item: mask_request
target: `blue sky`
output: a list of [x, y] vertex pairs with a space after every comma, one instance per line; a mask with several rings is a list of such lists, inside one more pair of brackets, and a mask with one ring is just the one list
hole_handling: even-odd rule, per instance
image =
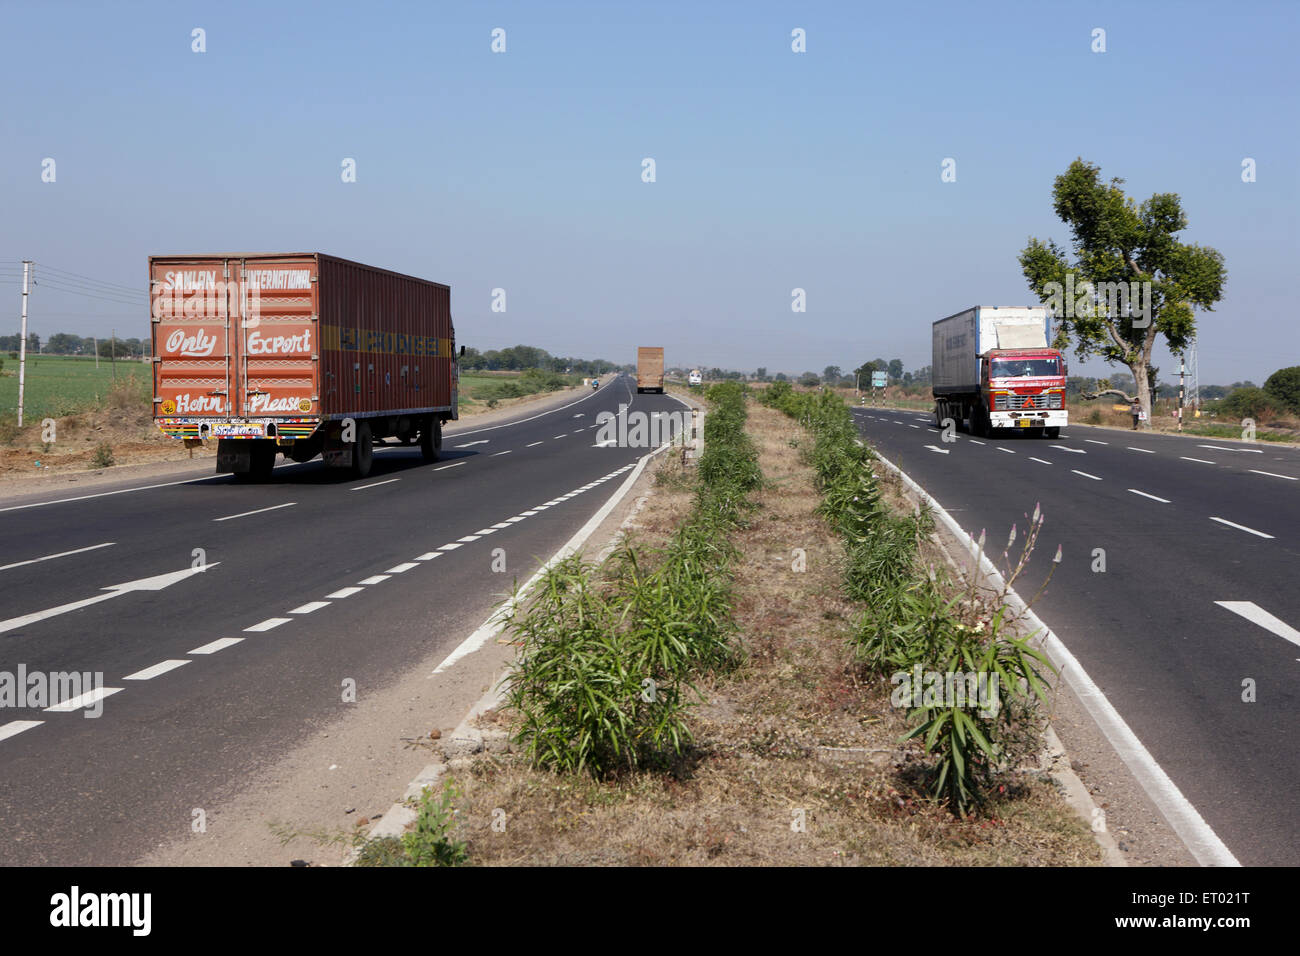
[[[0, 116], [0, 294], [4, 334], [17, 330], [18, 293], [11, 266], [21, 259], [143, 290], [148, 254], [221, 251], [323, 251], [451, 284], [459, 341], [482, 349], [533, 343], [554, 352], [632, 361], [638, 344], [664, 344], [670, 363], [794, 372], [900, 356], [908, 368], [929, 364], [929, 323], [972, 304], [1031, 304], [1015, 257], [1030, 235], [1069, 241], [1051, 210], [1051, 181], [1078, 155], [1123, 178], [1133, 196], [1179, 192], [1191, 223], [1181, 238], [1218, 247], [1228, 262], [1227, 293], [1215, 312], [1201, 315], [1201, 382], [1261, 381], [1278, 366], [1300, 363], [1300, 339], [1290, 315], [1298, 242], [1297, 3], [618, 3], [16, 4], [0, 5], [6, 109]], [[147, 310], [44, 288], [31, 299], [32, 331], [148, 335]], [[791, 313], [792, 288], [807, 290], [807, 313]], [[939, 181], [943, 158], [956, 159], [957, 182]], [[507, 312], [490, 311], [492, 288], [506, 289]], [[1242, 158], [1256, 159], [1258, 181], [1241, 182]], [[357, 182], [340, 181], [342, 159], [356, 159]], [[491, 53], [491, 30], [506, 30], [506, 53]], [[657, 182], [641, 182], [642, 158], [656, 160]], [[191, 52], [193, 28], [206, 30], [207, 53]], [[806, 30], [807, 53], [791, 52], [793, 28]], [[56, 159], [57, 182], [41, 182], [43, 158]], [[1106, 29], [1106, 53], [1090, 51], [1095, 27]], [[1177, 363], [1157, 360], [1167, 382]]]

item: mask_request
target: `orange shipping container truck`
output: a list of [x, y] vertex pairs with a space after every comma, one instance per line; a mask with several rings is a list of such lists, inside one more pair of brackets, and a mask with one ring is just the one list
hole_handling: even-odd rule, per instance
[[458, 370], [449, 286], [317, 253], [150, 256], [154, 421], [163, 432], [192, 446], [213, 438], [218, 441], [217, 472], [257, 481], [269, 477], [278, 453], [300, 463], [321, 454], [327, 466], [349, 469], [358, 478], [370, 473], [374, 441], [388, 438], [407, 445], [418, 442], [426, 460], [438, 458], [443, 423], [457, 418]]
[[663, 392], [664, 382], [664, 349], [660, 347], [639, 347], [637, 357], [637, 393], [648, 391]]

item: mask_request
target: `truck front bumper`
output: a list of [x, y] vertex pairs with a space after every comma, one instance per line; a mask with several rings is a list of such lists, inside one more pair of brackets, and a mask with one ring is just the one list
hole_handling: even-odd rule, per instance
[[1024, 428], [1063, 427], [1067, 425], [1068, 413], [1064, 410], [1027, 410], [1023, 411], [994, 411], [989, 413], [991, 428]]

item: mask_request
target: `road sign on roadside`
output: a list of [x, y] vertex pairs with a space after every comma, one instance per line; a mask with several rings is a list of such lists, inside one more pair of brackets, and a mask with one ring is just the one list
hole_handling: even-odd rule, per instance
[[873, 371], [872, 374], [871, 383], [873, 387], [885, 387], [887, 383], [887, 371]]

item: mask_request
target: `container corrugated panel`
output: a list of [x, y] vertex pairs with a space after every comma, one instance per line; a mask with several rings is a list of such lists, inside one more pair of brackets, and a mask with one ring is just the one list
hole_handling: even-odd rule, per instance
[[456, 371], [448, 286], [319, 254], [239, 254], [150, 258], [153, 316], [155, 418], [175, 418], [172, 434], [189, 434], [180, 423], [183, 419], [300, 420], [302, 432], [321, 419], [384, 413], [442, 412], [456, 418]]

